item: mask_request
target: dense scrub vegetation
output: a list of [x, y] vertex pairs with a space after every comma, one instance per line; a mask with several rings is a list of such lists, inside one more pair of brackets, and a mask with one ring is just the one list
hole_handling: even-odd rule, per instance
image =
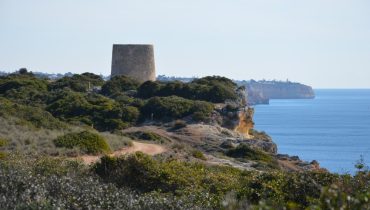
[[24, 71], [18, 74], [11, 74], [7, 76], [0, 77], [0, 96], [5, 98], [10, 99], [18, 103], [25, 104], [31, 104], [38, 105], [43, 103], [46, 99], [48, 91], [48, 83], [46, 79], [38, 79], [34, 77], [32, 73], [28, 73]]
[[95, 86], [100, 86], [104, 84], [104, 80], [99, 76], [92, 73], [84, 73], [80, 75], [78, 74], [74, 74], [73, 76], [69, 77], [64, 77], [54, 82], [49, 85], [49, 89], [54, 90], [68, 88], [74, 91], [81, 92], [86, 92], [93, 88]]
[[59, 159], [41, 157], [31, 158], [20, 156], [10, 156], [0, 161], [0, 209], [118, 209], [189, 209], [196, 208], [191, 200], [184, 200], [170, 195], [151, 193], [153, 194], [140, 194], [131, 189], [122, 187], [121, 188], [109, 183], [104, 183], [86, 166], [76, 162]]
[[[95, 172], [107, 182], [112, 183], [119, 187], [129, 187], [144, 192], [149, 192], [158, 191], [175, 195], [180, 197], [193, 195], [197, 204], [206, 203], [216, 208], [220, 208], [223, 202], [230, 202], [225, 200], [228, 193], [233, 193], [234, 198], [238, 205], [260, 205], [262, 201], [268, 205], [281, 208], [285, 205], [289, 209], [299, 209], [307, 207], [327, 209], [333, 208], [338, 209], [342, 206], [349, 207], [360, 207], [355, 209], [370, 207], [370, 201], [365, 199], [370, 199], [370, 173], [367, 171], [360, 171], [353, 177], [346, 175], [341, 176], [332, 174], [325, 172], [291, 172], [273, 171], [261, 173], [254, 171], [243, 171], [230, 167], [212, 166], [208, 166], [198, 163], [186, 163], [176, 160], [155, 160], [141, 153], [137, 153], [131, 156], [115, 158], [109, 157], [103, 157], [101, 163], [97, 163], [94, 168]], [[207, 198], [203, 197], [207, 194]]]
[[135, 80], [125, 76], [115, 76], [111, 80], [107, 81], [102, 87], [102, 91], [101, 89], [102, 94], [103, 94], [107, 96], [112, 96], [118, 94], [120, 94], [126, 91], [135, 90], [140, 86], [139, 82]]
[[110, 131], [125, 128], [148, 119], [153, 120], [172, 120], [192, 115], [194, 121], [207, 121], [213, 110], [213, 104], [236, 98], [235, 90], [237, 86], [232, 81], [223, 77], [207, 77], [195, 80], [189, 84], [178, 82], [169, 82], [165, 83], [148, 81], [142, 84], [130, 78], [123, 76], [117, 76], [106, 82], [100, 76], [90, 73], [76, 74], [70, 77], [66, 77], [53, 81], [37, 78], [31, 73], [23, 70], [18, 73], [11, 74], [7, 76], [0, 77], [0, 97], [1, 115], [13, 115], [38, 127], [59, 127], [63, 126], [60, 120], [77, 125], [88, 125], [100, 131]]
[[142, 84], [138, 89], [138, 97], [148, 98], [156, 96], [169, 96], [174, 95], [193, 100], [202, 100], [217, 103], [221, 103], [229, 99], [234, 101], [237, 97], [235, 90], [238, 86], [230, 80], [226, 78], [222, 77], [215, 76], [213, 77], [206, 77], [199, 79], [194, 80], [189, 83], [184, 83], [176, 81], [164, 83], [148, 81]]
[[6, 118], [16, 118], [19, 124], [25, 124], [37, 128], [42, 128], [40, 127], [51, 129], [56, 129], [65, 128], [66, 124], [57, 119], [53, 115], [39, 107], [29, 106], [21, 104], [18, 104], [4, 98], [0, 97], [0, 116]]
[[85, 94], [66, 90], [68, 91], [61, 91], [57, 93], [50, 99], [49, 104], [46, 109], [55, 116], [65, 121], [85, 124], [93, 127], [101, 131], [120, 129], [127, 127], [131, 124], [135, 124], [139, 117], [139, 111], [136, 107], [130, 106], [124, 106], [115, 101], [114, 100], [95, 93]]
[[62, 209], [212, 209], [284, 209], [352, 209], [370, 209], [370, 172], [366, 170], [359, 170], [354, 176], [346, 175], [337, 175], [324, 172], [293, 172], [271, 171], [267, 172], [243, 171], [231, 167], [209, 166], [198, 163], [187, 163], [176, 160], [154, 159], [139, 152], [130, 156], [116, 158], [108, 157], [103, 157], [101, 162], [90, 168], [77, 162], [54, 158], [38, 157], [31, 158], [11, 155], [0, 160], [0, 209], [47, 209], [60, 207]]
[[171, 120], [172, 119], [178, 119], [196, 113], [200, 113], [205, 118], [210, 115], [213, 110], [213, 106], [211, 103], [203, 101], [195, 101], [183, 98], [176, 96], [169, 96], [167, 97], [154, 97], [148, 100], [147, 102], [141, 109], [143, 116], [147, 118]]

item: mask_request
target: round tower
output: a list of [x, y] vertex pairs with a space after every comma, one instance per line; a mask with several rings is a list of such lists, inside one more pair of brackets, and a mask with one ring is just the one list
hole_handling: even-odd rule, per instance
[[124, 75], [135, 79], [141, 82], [144, 82], [149, 80], [154, 81], [156, 78], [155, 69], [154, 52], [153, 45], [147, 45], [131, 44], [127, 45], [117, 44], [113, 44], [112, 59], [111, 77], [119, 75]]

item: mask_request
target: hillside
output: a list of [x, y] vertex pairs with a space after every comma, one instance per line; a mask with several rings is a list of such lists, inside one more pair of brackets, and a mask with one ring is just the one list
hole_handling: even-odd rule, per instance
[[55, 80], [35, 77], [32, 73], [24, 70], [0, 77], [0, 183], [0, 209], [53, 209], [57, 207], [64, 209], [218, 209], [277, 208], [300, 209], [308, 207], [325, 209], [342, 205], [336, 200], [351, 196], [344, 205], [365, 208], [370, 204], [365, 200], [369, 187], [369, 173], [358, 164], [359, 172], [355, 177], [332, 174], [321, 168], [316, 161], [308, 162], [286, 155], [278, 154], [278, 147], [266, 133], [254, 130], [253, 108], [247, 106], [244, 87], [240, 87], [228, 78], [214, 76], [196, 79], [186, 83], [176, 81], [140, 83], [126, 76], [117, 76], [107, 81], [92, 73], [77, 74]]

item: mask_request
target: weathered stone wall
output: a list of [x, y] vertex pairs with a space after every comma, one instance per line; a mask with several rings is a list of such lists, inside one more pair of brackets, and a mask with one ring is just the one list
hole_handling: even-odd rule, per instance
[[153, 45], [126, 45], [114, 44], [113, 46], [111, 76], [113, 77], [119, 75], [123, 75], [131, 77], [141, 82], [144, 82], [148, 80], [154, 81], [156, 79], [155, 70], [154, 52]]

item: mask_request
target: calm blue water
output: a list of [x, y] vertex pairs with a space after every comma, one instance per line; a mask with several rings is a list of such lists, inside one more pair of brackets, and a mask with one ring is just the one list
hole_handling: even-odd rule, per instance
[[354, 164], [360, 159], [360, 155], [363, 155], [366, 164], [370, 166], [370, 89], [365, 90], [315, 90], [316, 95], [316, 99], [284, 100], [270, 100], [270, 105], [257, 105], [255, 108], [255, 129], [266, 131], [278, 145], [278, 152], [283, 154], [298, 155], [301, 159], [309, 161], [314, 160], [318, 160], [321, 166], [327, 168], [332, 172], [343, 173], [348, 172], [352, 173], [355, 171]]

